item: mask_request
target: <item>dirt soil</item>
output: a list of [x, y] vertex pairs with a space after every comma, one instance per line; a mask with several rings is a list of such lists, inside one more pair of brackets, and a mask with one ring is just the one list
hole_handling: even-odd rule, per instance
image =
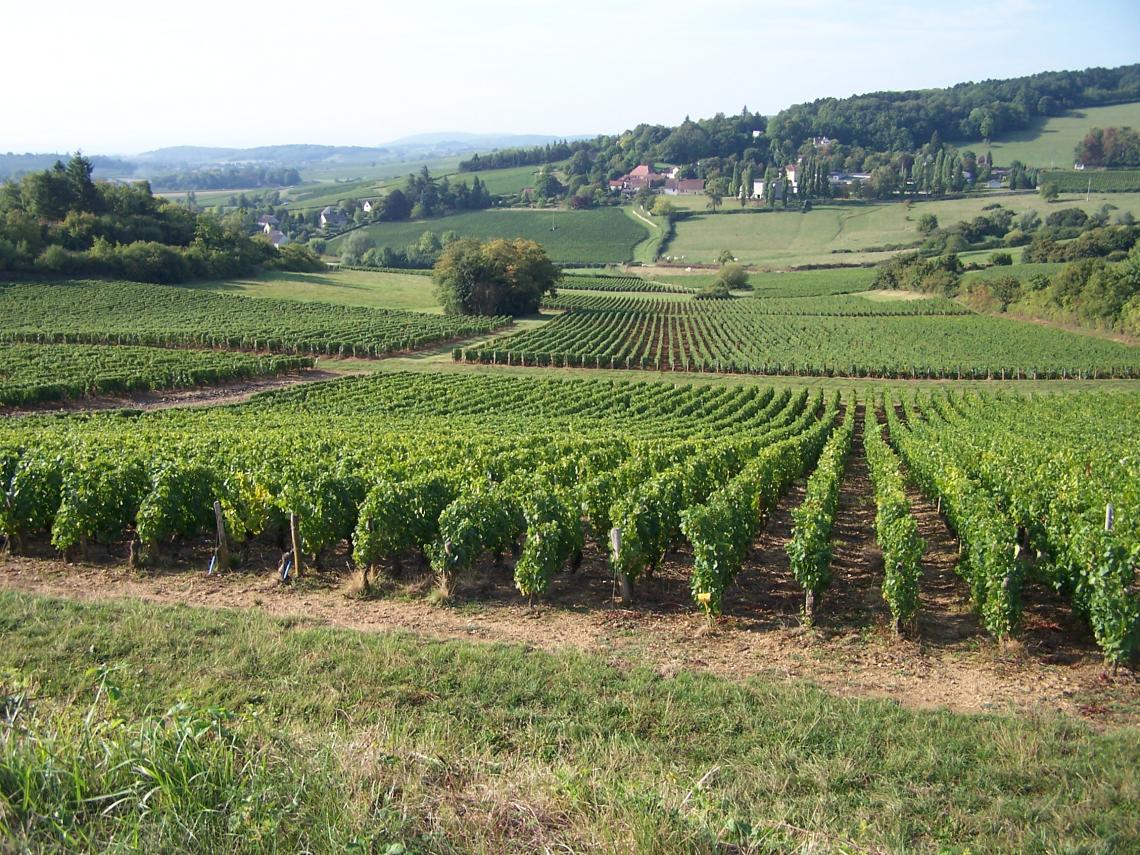
[[211, 386], [182, 389], [149, 391], [120, 396], [96, 396], [64, 401], [55, 401], [27, 407], [0, 407], [0, 417], [32, 413], [97, 411], [126, 408], [145, 410], [195, 406], [216, 406], [239, 403], [261, 392], [289, 387], [300, 384], [342, 378], [345, 373], [314, 369], [308, 369], [300, 372], [265, 378], [243, 380]]
[[403, 558], [404, 576], [396, 581], [384, 576], [368, 598], [360, 595], [359, 574], [352, 570], [347, 544], [324, 556], [322, 571], [307, 569], [294, 584], [281, 584], [275, 571], [279, 552], [270, 543], [251, 548], [244, 568], [207, 578], [211, 542], [183, 545], [146, 573], [126, 569], [126, 544], [92, 548], [92, 560], [68, 565], [43, 544], [30, 546], [31, 555], [0, 558], [0, 587], [82, 600], [138, 599], [203, 607], [259, 610], [272, 616], [364, 631], [405, 631], [431, 638], [515, 643], [542, 650], [576, 649], [603, 656], [617, 667], [646, 666], [668, 676], [684, 670], [708, 671], [734, 680], [757, 676], [807, 680], [842, 696], [891, 699], [908, 708], [1076, 716], [1099, 728], [1140, 725], [1140, 684], [1131, 670], [1109, 674], [1087, 630], [1055, 595], [1033, 588], [1026, 592], [1025, 626], [1017, 641], [998, 645], [981, 629], [967, 602], [967, 589], [954, 572], [958, 546], [933, 506], [916, 494], [910, 496], [927, 545], [918, 624], [902, 639], [894, 638], [881, 594], [881, 556], [873, 540], [873, 509], [863, 456], [854, 453], [842, 490], [836, 525], [832, 585], [819, 602], [815, 628], [802, 626], [803, 594], [791, 574], [784, 548], [791, 531], [790, 510], [803, 498], [803, 485], [797, 485], [773, 514], [725, 602], [726, 615], [712, 624], [694, 611], [689, 591], [690, 556], [685, 548], [671, 554], [653, 576], [639, 581], [631, 607], [621, 605], [602, 551], [590, 544], [579, 572], [557, 576], [548, 594], [530, 607], [514, 589], [509, 558], [497, 568], [490, 560], [460, 581], [456, 596], [446, 604], [431, 597], [434, 579], [414, 555]]

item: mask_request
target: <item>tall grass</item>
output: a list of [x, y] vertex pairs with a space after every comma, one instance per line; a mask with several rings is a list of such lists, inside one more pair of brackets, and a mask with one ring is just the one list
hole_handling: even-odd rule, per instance
[[730, 681], [684, 671], [673, 678], [579, 654], [547, 655], [512, 646], [433, 642], [410, 636], [332, 630], [247, 612], [220, 612], [137, 603], [79, 604], [0, 591], [0, 851], [293, 852], [992, 852], [1134, 852], [1140, 844], [1135, 768], [1140, 736], [1133, 728], [1098, 735], [1070, 719], [913, 712], [888, 702], [835, 698], [802, 682]]

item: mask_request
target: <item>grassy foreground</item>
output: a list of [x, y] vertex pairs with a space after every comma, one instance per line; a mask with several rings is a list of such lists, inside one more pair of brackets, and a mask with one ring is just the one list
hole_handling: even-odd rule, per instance
[[0, 851], [353, 851], [368, 852], [703, 851], [1124, 852], [1140, 846], [1136, 769], [1140, 736], [1133, 728], [1098, 735], [1076, 721], [904, 711], [892, 702], [838, 699], [801, 682], [731, 681], [686, 672], [667, 678], [647, 670], [621, 670], [582, 654], [549, 655], [511, 646], [432, 642], [401, 635], [356, 633], [272, 620], [259, 614], [124, 603], [92, 605], [0, 592]]

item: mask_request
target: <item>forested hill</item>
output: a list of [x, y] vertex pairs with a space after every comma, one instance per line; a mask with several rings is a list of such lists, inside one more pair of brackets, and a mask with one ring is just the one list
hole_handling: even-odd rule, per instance
[[1140, 100], [1140, 63], [1111, 69], [1093, 68], [1080, 71], [1045, 72], [1021, 78], [962, 83], [949, 88], [864, 94], [845, 98], [827, 98], [788, 107], [770, 119], [744, 109], [740, 114], [685, 121], [676, 126], [641, 124], [619, 135], [604, 135], [591, 140], [527, 148], [510, 148], [475, 157], [461, 163], [461, 169], [472, 170], [556, 162], [581, 152], [596, 167], [590, 177], [596, 180], [611, 178], [638, 163], [664, 162], [687, 164], [710, 159], [780, 165], [814, 149], [811, 140], [825, 136], [834, 144], [831, 151], [857, 155], [848, 169], [869, 171], [879, 162], [863, 163], [868, 155], [910, 153], [930, 143], [936, 132], [941, 143], [976, 144], [1028, 126], [1036, 117], [1060, 115], [1071, 109]]
[[1069, 109], [1140, 100], [1140, 63], [1111, 69], [1092, 68], [1081, 71], [1045, 72], [1025, 77], [958, 84], [950, 88], [913, 91], [869, 93], [842, 99], [826, 98], [789, 107], [770, 120], [767, 137], [784, 149], [795, 150], [808, 138], [826, 136], [845, 144], [880, 151], [909, 150], [928, 141], [936, 131], [944, 141], [983, 141], [1027, 126], [1034, 117], [1059, 115]]

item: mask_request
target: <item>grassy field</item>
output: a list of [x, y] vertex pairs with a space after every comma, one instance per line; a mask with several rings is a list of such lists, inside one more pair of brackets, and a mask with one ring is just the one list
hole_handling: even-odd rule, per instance
[[[476, 176], [484, 183], [492, 194], [504, 195], [518, 193], [525, 187], [533, 187], [540, 167], [536, 166], [519, 167], [473, 172], [454, 172], [449, 175], [449, 179], [453, 184], [464, 181], [470, 186]], [[551, 168], [557, 171], [560, 164], [552, 164]]]
[[0, 695], [20, 726], [0, 725], [0, 831], [13, 851], [206, 851], [519, 852], [550, 851], [697, 852], [801, 852], [1134, 851], [1140, 844], [1134, 759], [1140, 755], [1140, 733], [1129, 727], [1100, 734], [1070, 719], [908, 711], [889, 701], [842, 699], [794, 679], [731, 681], [684, 671], [672, 677], [571, 652], [552, 655], [514, 646], [428, 641], [408, 636], [327, 629], [248, 611], [213, 611], [139, 603], [85, 604], [0, 592]]
[[352, 199], [375, 198], [388, 190], [388, 183], [382, 179], [367, 178], [357, 180], [327, 181], [291, 188], [286, 195], [286, 207], [292, 211], [305, 211], [318, 210], [330, 205], [335, 206], [342, 200]]
[[417, 172], [426, 165], [434, 176], [451, 173], [457, 170], [460, 157], [450, 157], [427, 160], [415, 160], [370, 164], [319, 164], [302, 170], [302, 178], [306, 181], [320, 181], [324, 182], [366, 180], [382, 181], [395, 179], [402, 180], [410, 173]]
[[[440, 234], [452, 230], [463, 236], [483, 239], [498, 238], [526, 238], [543, 244], [553, 260], [560, 262], [620, 262], [632, 259], [635, 246], [646, 238], [647, 229], [619, 209], [605, 208], [585, 211], [543, 210], [495, 210], [472, 212], [429, 220], [398, 223], [382, 223], [364, 228], [378, 246], [404, 247], [416, 241], [427, 230]], [[341, 239], [330, 241], [328, 253], [336, 255]]]
[[431, 278], [421, 275], [359, 270], [331, 270], [321, 273], [300, 273], [273, 271], [251, 278], [195, 283], [186, 287], [202, 290], [239, 294], [244, 296], [330, 303], [345, 305], [408, 310], [441, 314], [442, 306], [435, 300]]
[[999, 204], [1019, 214], [1032, 208], [1044, 215], [1063, 207], [1077, 207], [1090, 212], [1110, 203], [1122, 211], [1140, 212], [1140, 193], [1093, 194], [1087, 202], [1083, 194], [1065, 194], [1056, 202], [1048, 203], [1032, 192], [1013, 195], [984, 195], [962, 199], [858, 205], [818, 205], [806, 214], [780, 211], [754, 214], [698, 214], [676, 223], [676, 236], [665, 253], [692, 263], [712, 263], [722, 250], [729, 249], [744, 263], [775, 267], [812, 263], [879, 261], [890, 253], [866, 252], [870, 248], [911, 244], [919, 239], [916, 222], [924, 213], [934, 214], [943, 227], [981, 215], [986, 205]]
[[[996, 166], [1007, 166], [1015, 158], [1025, 164], [1040, 168], [1058, 167], [1063, 168], [1071, 167], [1074, 161], [1074, 148], [1092, 127], [1140, 127], [1140, 102], [1082, 109], [1065, 116], [1034, 120], [1030, 128], [1008, 135], [1002, 139], [993, 141], [988, 148], [993, 153]], [[980, 155], [987, 149], [983, 143], [962, 147], [971, 148]]]
[[318, 182], [289, 189], [287, 207], [293, 210], [309, 210], [335, 204], [344, 199], [374, 198], [403, 185], [407, 175], [418, 171], [425, 164], [437, 179], [446, 176], [451, 183], [466, 182], [470, 187], [476, 174], [485, 183], [492, 194], [504, 195], [517, 193], [524, 187], [533, 185], [538, 167], [522, 167], [471, 173], [459, 173], [457, 158], [438, 161], [391, 164], [379, 167], [346, 167], [342, 170], [314, 173], [321, 176]]
[[[749, 283], [758, 297], [810, 297], [857, 292], [869, 288], [876, 271], [870, 268], [838, 268], [805, 271], [769, 272], [754, 272], [749, 274]], [[674, 283], [698, 290], [718, 278], [714, 272], [687, 273], [670, 273], [664, 268], [656, 268], [647, 278], [664, 282]]]

